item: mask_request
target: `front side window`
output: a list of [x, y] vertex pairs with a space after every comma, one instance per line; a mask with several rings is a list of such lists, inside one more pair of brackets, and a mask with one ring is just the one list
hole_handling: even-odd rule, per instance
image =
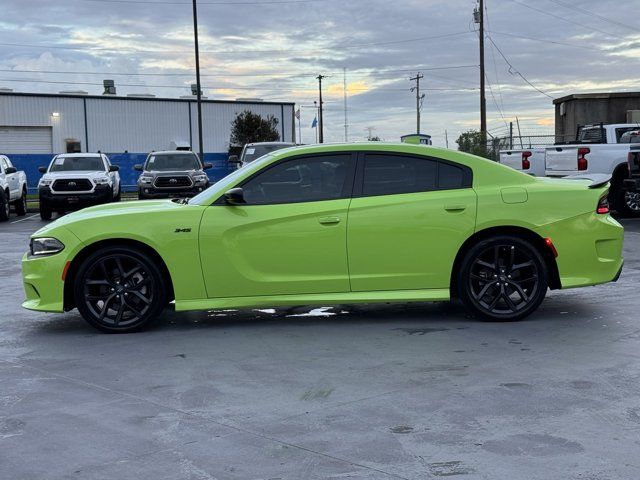
[[64, 171], [104, 171], [105, 167], [102, 158], [98, 157], [56, 157], [52, 163], [49, 172]]
[[362, 195], [367, 196], [389, 195], [463, 188], [470, 186], [470, 172], [460, 166], [434, 159], [390, 154], [366, 154], [363, 172]]
[[341, 154], [299, 158], [282, 162], [268, 168], [263, 172], [258, 174], [242, 185], [245, 201], [250, 205], [257, 205], [308, 202], [343, 198], [348, 184], [351, 161], [351, 154]]

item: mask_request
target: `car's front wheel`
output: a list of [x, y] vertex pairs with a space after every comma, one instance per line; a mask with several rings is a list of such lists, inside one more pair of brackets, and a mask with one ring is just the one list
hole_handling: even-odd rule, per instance
[[136, 249], [124, 247], [109, 247], [96, 251], [82, 262], [75, 277], [74, 294], [77, 308], [84, 319], [95, 328], [108, 333], [129, 332], [141, 329], [159, 316], [166, 303], [166, 292], [161, 272], [148, 255]]
[[469, 249], [462, 261], [457, 280], [460, 297], [467, 306], [485, 320], [498, 321], [512, 321], [521, 319], [532, 313], [540, 304], [545, 297], [548, 285], [546, 264], [536, 247], [526, 240], [513, 236], [497, 236], [479, 242]]

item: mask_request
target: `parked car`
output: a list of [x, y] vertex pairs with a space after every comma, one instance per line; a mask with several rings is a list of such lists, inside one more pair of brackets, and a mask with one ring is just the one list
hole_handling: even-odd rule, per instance
[[27, 179], [25, 173], [16, 169], [13, 165], [8, 157], [4, 155], [0, 155], [0, 221], [5, 221], [9, 219], [10, 215], [10, 208], [13, 204], [17, 215], [22, 216], [26, 215], [27, 189]]
[[626, 202], [636, 208], [640, 209], [640, 144], [636, 145], [632, 145], [628, 157], [628, 162], [629, 178], [624, 180]]
[[534, 312], [550, 289], [589, 286], [617, 280], [622, 267], [623, 227], [608, 214], [607, 196], [609, 175], [590, 175], [568, 179], [536, 178], [472, 155], [428, 146], [375, 143], [307, 146], [267, 155], [230, 174], [190, 200], [163, 200], [94, 207], [64, 217], [32, 234], [30, 250], [22, 259], [26, 296], [25, 309], [60, 312], [76, 308], [91, 325], [108, 332], [132, 331], [150, 323], [172, 300], [176, 310], [357, 303], [446, 301], [457, 296], [481, 318], [502, 321], [518, 320]]
[[140, 200], [156, 198], [183, 197], [190, 197], [199, 193], [208, 187], [210, 183], [207, 175], [204, 170], [212, 168], [212, 164], [208, 163], [202, 164], [197, 154], [190, 151], [161, 151], [150, 153], [144, 164], [138, 164], [133, 167], [137, 170], [142, 172], [137, 181], [138, 189], [138, 196]]
[[625, 193], [623, 182], [628, 176], [627, 158], [632, 144], [620, 142], [626, 133], [639, 129], [637, 124], [612, 124], [610, 125], [590, 125], [579, 128], [576, 142], [571, 144], [550, 146], [545, 149], [545, 176], [560, 177], [582, 173], [590, 174], [595, 173], [607, 174], [612, 176], [609, 200], [615, 209], [626, 214], [640, 215], [640, 208], [636, 202], [628, 202], [629, 198]]
[[545, 150], [542, 146], [538, 148], [504, 150], [499, 152], [499, 162], [502, 164], [512, 168], [534, 176], [545, 176]]
[[121, 183], [117, 165], [112, 165], [106, 155], [101, 153], [73, 153], [71, 154], [61, 154], [54, 156], [48, 167], [40, 166], [39, 171], [44, 174], [39, 181], [38, 185], [40, 217], [44, 220], [50, 220], [54, 211], [61, 213], [80, 209], [89, 206], [120, 200], [121, 192]]
[[296, 143], [280, 142], [258, 142], [256, 143], [249, 143], [244, 146], [240, 156], [232, 155], [229, 158], [229, 163], [238, 165], [238, 169], [269, 153], [282, 149], [296, 146]]

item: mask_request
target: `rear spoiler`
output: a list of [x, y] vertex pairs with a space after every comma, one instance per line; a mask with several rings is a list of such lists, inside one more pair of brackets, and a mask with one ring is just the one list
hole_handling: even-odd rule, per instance
[[579, 174], [577, 175], [572, 175], [564, 177], [564, 179], [575, 180], [590, 180], [592, 183], [587, 188], [598, 188], [603, 186], [610, 182], [612, 176], [608, 174]]

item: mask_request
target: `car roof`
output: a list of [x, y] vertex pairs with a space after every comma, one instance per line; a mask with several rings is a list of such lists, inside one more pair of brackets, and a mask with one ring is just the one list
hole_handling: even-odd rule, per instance
[[105, 154], [100, 153], [92, 153], [86, 152], [88, 153], [67, 153], [57, 154], [56, 157], [93, 157], [102, 158], [100, 157]]
[[192, 151], [184, 150], [166, 150], [164, 151], [154, 151], [149, 153], [149, 155], [159, 155], [178, 154], [189, 154], [196, 155], [196, 153]]

